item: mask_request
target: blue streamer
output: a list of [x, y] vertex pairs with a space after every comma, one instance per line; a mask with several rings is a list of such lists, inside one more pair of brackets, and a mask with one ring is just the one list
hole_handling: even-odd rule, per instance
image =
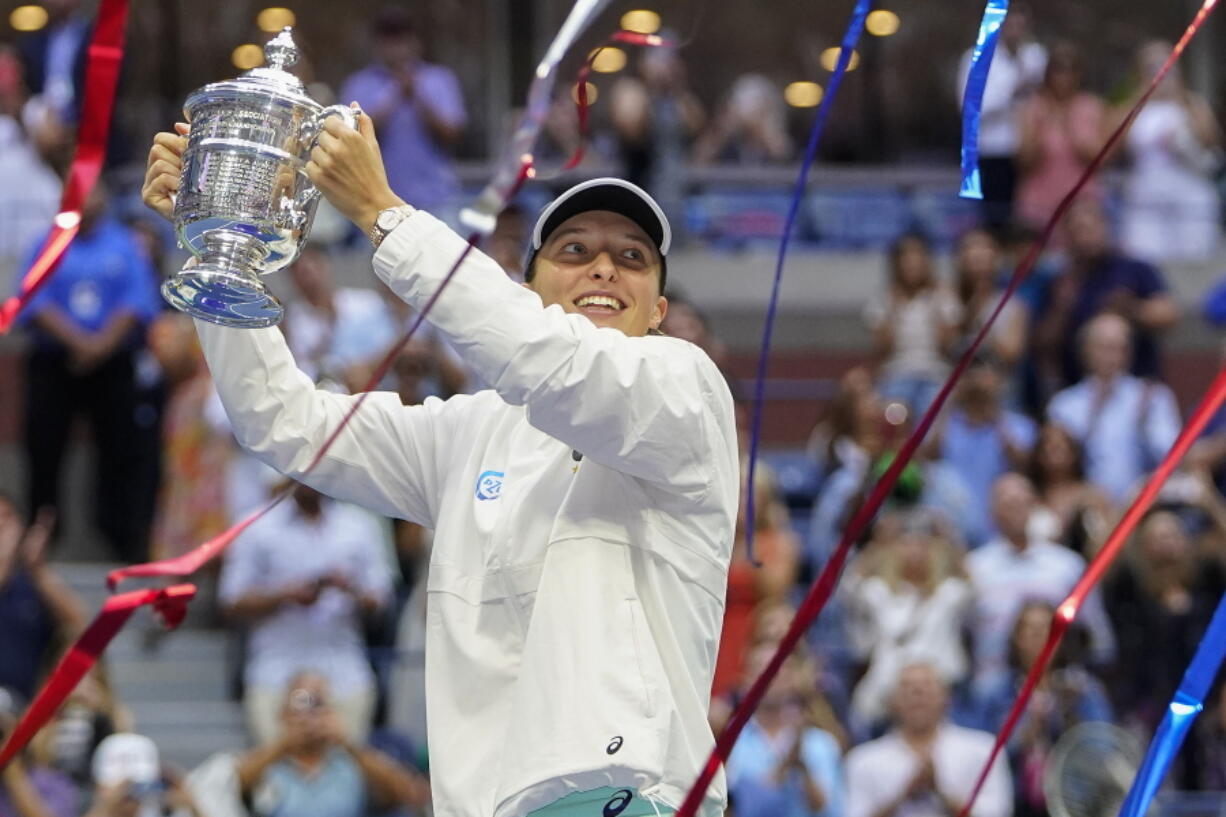
[[755, 524], [755, 498], [753, 489], [760, 439], [765, 379], [783, 271], [790, 240], [798, 211], [804, 195], [807, 179], [829, 112], [863, 30], [872, 0], [858, 0], [842, 41], [839, 57], [819, 106], [810, 135], [785, 222], [775, 270], [772, 292], [768, 307], [756, 376], [753, 413], [748, 465], [745, 531], [748, 560], [756, 566], [761, 566], [754, 558], [753, 547]]
[[1141, 817], [1146, 814], [1177, 753], [1193, 723], [1202, 710], [1205, 698], [1226, 656], [1226, 594], [1218, 606], [1161, 724], [1148, 748], [1146, 756], [1121, 810], [1121, 817]]
[[963, 98], [963, 115], [961, 157], [962, 179], [960, 197], [981, 200], [983, 196], [979, 171], [979, 155], [978, 150], [979, 128], [983, 98], [1000, 31], [1008, 11], [1008, 0], [989, 0], [985, 9], [972, 55]]

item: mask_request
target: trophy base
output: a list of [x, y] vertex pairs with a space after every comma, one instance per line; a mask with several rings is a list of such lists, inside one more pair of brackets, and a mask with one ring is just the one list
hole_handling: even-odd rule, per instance
[[284, 309], [278, 299], [270, 293], [260, 280], [236, 273], [230, 268], [203, 263], [182, 271], [162, 284], [162, 296], [175, 308], [197, 318], [220, 325], [239, 328], [259, 328], [277, 325], [283, 317]]

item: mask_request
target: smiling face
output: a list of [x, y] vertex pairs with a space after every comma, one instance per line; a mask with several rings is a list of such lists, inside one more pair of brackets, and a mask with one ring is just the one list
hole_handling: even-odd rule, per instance
[[667, 300], [660, 294], [661, 260], [658, 250], [644, 231], [629, 218], [609, 211], [588, 211], [572, 216], [551, 233], [535, 259], [531, 282], [526, 285], [540, 296], [545, 306], [559, 304], [568, 313], [582, 314], [598, 326], [615, 328], [629, 336], [643, 336], [651, 329], [658, 328], [667, 311]]

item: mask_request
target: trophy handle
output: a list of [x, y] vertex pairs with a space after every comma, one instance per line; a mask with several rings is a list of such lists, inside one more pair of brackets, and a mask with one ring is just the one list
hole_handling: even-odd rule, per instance
[[361, 110], [356, 110], [346, 105], [336, 104], [324, 108], [318, 115], [316, 120], [320, 131], [322, 131], [323, 121], [329, 116], [335, 115], [340, 116], [346, 125], [354, 130], [358, 130], [358, 125], [357, 116]]
[[[330, 116], [339, 116], [346, 125], [354, 130], [358, 130], [358, 122], [357, 115], [361, 112], [346, 105], [336, 104], [322, 109], [311, 123], [314, 130], [314, 135], [311, 140], [312, 147], [323, 129], [324, 120]], [[294, 203], [294, 208], [300, 215], [307, 212], [306, 208], [319, 197], [320, 193], [313, 184], [307, 183], [302, 186]]]

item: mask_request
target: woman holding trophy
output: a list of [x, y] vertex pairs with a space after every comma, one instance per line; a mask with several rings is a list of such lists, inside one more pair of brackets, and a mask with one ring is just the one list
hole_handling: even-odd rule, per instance
[[[723, 376], [699, 347], [657, 333], [668, 306], [664, 290], [671, 227], [654, 199], [622, 179], [596, 179], [578, 184], [547, 205], [535, 224], [525, 285], [515, 284], [488, 256], [473, 250], [429, 313], [428, 320], [492, 389], [407, 407], [393, 394], [373, 393], [313, 471], [306, 468], [356, 398], [318, 390], [298, 368], [276, 328], [233, 328], [237, 322], [192, 309], [210, 369], [239, 441], [278, 470], [332, 496], [435, 529], [428, 585], [426, 666], [429, 745], [435, 813], [443, 817], [519, 817], [523, 815], [633, 817], [670, 814], [678, 807], [714, 743], [706, 717], [723, 609], [739, 482], [733, 403]], [[338, 116], [326, 117], [300, 167], [307, 180], [373, 241], [375, 274], [412, 307], [422, 309], [467, 244], [440, 221], [397, 198], [389, 188], [372, 122], [358, 111], [355, 128]], [[203, 124], [193, 115], [194, 127], [156, 135], [150, 154], [143, 201], [180, 227], [182, 191], [200, 185], [201, 161], [191, 159]], [[723, 814], [722, 774], [704, 800], [703, 815]]]

